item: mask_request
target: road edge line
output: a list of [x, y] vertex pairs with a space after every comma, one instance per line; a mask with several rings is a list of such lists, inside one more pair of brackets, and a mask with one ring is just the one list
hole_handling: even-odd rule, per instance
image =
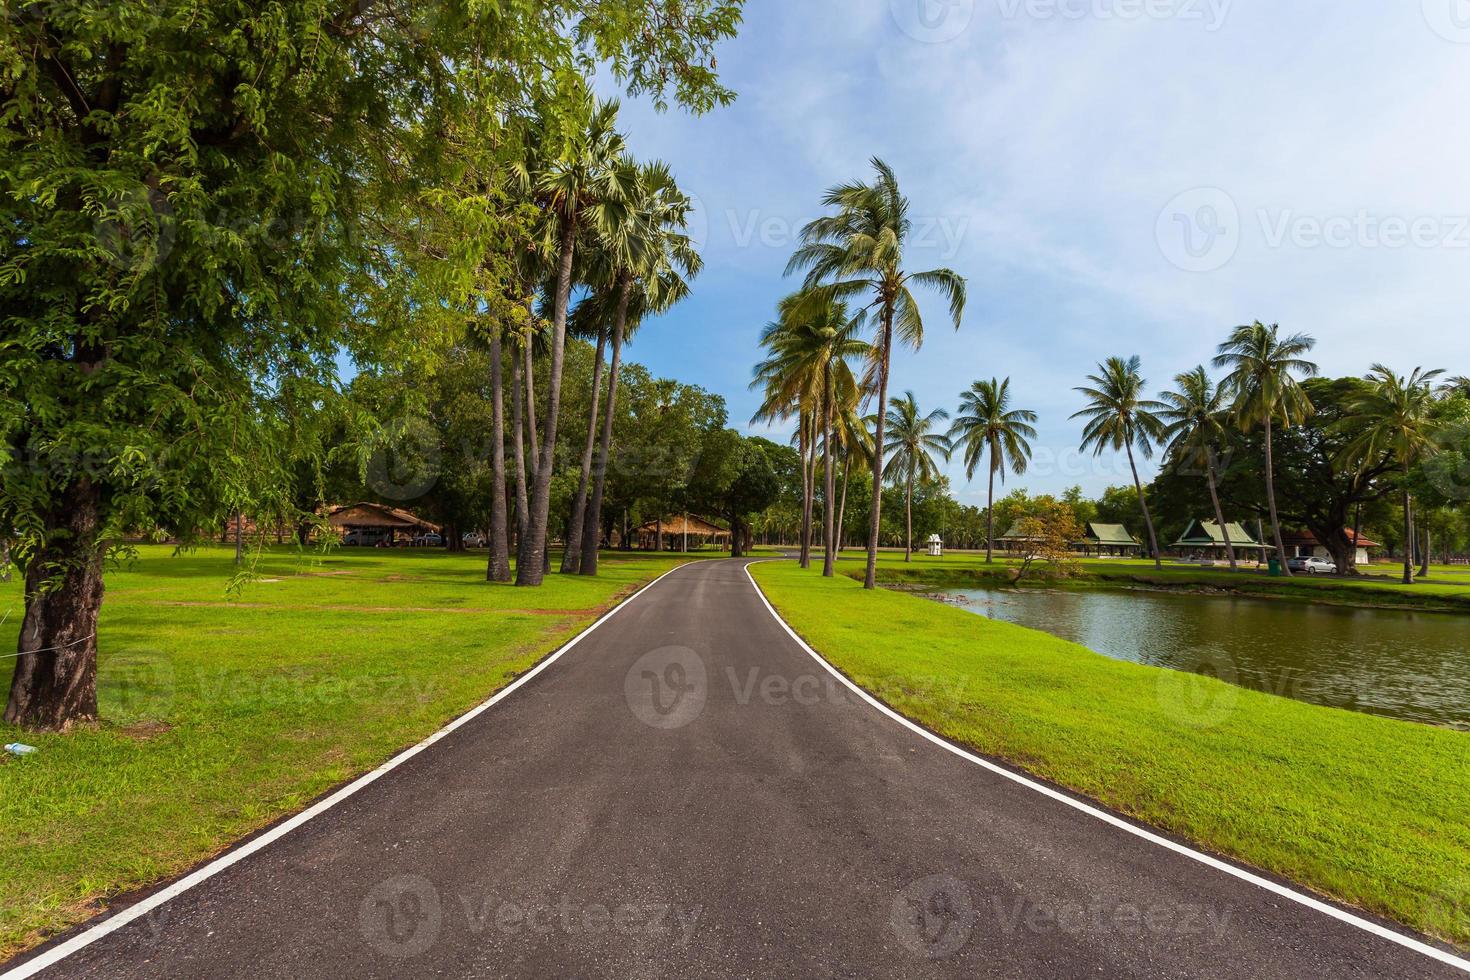
[[1253, 873], [1167, 838], [990, 761], [947, 740], [905, 717], [875, 698], [838, 670], [811, 647], [778, 613], [750, 572], [751, 566], [780, 559], [762, 559], [746, 563], [743, 570], [765, 608], [788, 635], [808, 654], [844, 685], [884, 715], [939, 747], [988, 771], [1151, 843], [1359, 929], [1470, 974], [1470, 961]]
[[691, 561], [672, 567], [626, 598], [511, 683], [416, 744], [392, 757], [372, 771], [364, 774], [323, 799], [235, 849], [208, 862], [172, 884], [105, 919], [68, 940], [42, 952], [10, 969], [0, 973], [0, 980], [26, 980], [109, 935], [266, 847], [351, 797], [431, 746], [475, 719], [545, 670], [606, 622], [674, 572], [699, 562]]

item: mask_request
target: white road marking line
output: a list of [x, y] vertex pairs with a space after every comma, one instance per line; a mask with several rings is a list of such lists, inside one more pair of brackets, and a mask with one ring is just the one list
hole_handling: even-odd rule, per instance
[[848, 688], [881, 713], [941, 748], [991, 772], [1135, 836], [1352, 926], [1470, 974], [1470, 961], [1390, 929], [1132, 824], [1120, 818], [1018, 774], [952, 744], [899, 714], [873, 697], [845, 676], [806, 643], [775, 610], [750, 572], [750, 565], [773, 560], [765, 559], [746, 564], [744, 571], [764, 606], [780, 626], [801, 648]]
[[0, 975], [0, 980], [25, 980], [118, 930], [262, 849], [350, 797], [445, 737], [473, 720], [518, 689], [559, 659], [602, 625], [672, 573], [699, 562], [690, 562], [670, 569], [619, 604], [530, 670], [489, 699], [418, 743], [314, 805], [244, 845], [204, 865], [180, 880], [60, 944]]

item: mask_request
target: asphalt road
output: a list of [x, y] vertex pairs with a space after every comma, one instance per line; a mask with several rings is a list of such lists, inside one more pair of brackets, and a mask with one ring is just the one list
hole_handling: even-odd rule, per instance
[[44, 977], [963, 977], [1464, 978], [1460, 971], [1131, 835], [933, 746], [843, 689], [788, 636], [763, 605], [737, 560], [682, 567], [639, 597], [504, 701], [317, 818], [43, 972]]

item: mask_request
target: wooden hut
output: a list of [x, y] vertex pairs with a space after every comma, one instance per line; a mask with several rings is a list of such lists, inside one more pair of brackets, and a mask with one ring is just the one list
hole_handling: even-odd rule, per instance
[[1107, 557], [1136, 557], [1144, 550], [1141, 541], [1131, 534], [1124, 525], [1090, 522], [1081, 541], [1076, 543], [1076, 547], [1088, 556]]
[[692, 515], [682, 515], [675, 517], [651, 521], [637, 528], [635, 532], [638, 548], [645, 550], [654, 550], [662, 546], [664, 550], [685, 551], [701, 548], [714, 544], [722, 549], [728, 546], [731, 540], [731, 532], [710, 522]]
[[345, 543], [359, 545], [392, 547], [412, 540], [416, 535], [440, 532], [440, 527], [406, 510], [370, 502], [360, 502], [331, 509], [328, 516], [329, 523], [343, 534]]
[[[1226, 535], [1217, 522], [1194, 520], [1171, 548], [1178, 557], [1191, 561], [1220, 561], [1226, 558]], [[1239, 557], [1261, 561], [1266, 553], [1272, 549], [1258, 541], [1238, 523], [1227, 523], [1229, 543]]]

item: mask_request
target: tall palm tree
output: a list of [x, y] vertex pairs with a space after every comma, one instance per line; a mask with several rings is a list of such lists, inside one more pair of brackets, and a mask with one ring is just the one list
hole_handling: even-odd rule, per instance
[[598, 571], [598, 549], [601, 537], [603, 499], [617, 407], [622, 348], [627, 337], [646, 317], [663, 313], [689, 295], [689, 281], [700, 273], [703, 262], [686, 230], [693, 207], [689, 197], [679, 189], [668, 166], [660, 162], [652, 162], [637, 168], [637, 181], [621, 215], [608, 217], [600, 226], [600, 242], [607, 259], [608, 283], [614, 284], [616, 299], [612, 304], [611, 351], [608, 393], [597, 459], [581, 532], [580, 575], [595, 576]]
[[870, 347], [858, 335], [863, 327], [863, 317], [850, 315], [846, 304], [832, 300], [827, 292], [789, 296], [780, 304], [779, 318], [767, 327], [761, 341], [770, 353], [756, 368], [752, 387], [763, 387], [766, 394], [754, 421], [767, 420], [795, 414], [799, 421], [798, 440], [803, 467], [802, 567], [809, 566], [812, 518], [818, 445], [821, 449], [824, 484], [823, 499], [824, 577], [834, 575], [837, 521], [833, 505], [835, 494], [835, 441], [843, 412], [855, 406], [860, 398], [860, 385], [852, 370], [852, 362], [870, 356]]
[[547, 400], [535, 477], [531, 487], [526, 535], [518, 550], [516, 585], [540, 586], [546, 569], [550, 493], [553, 474], [567, 321], [576, 247], [588, 230], [605, 228], [619, 219], [637, 179], [637, 169], [628, 164], [623, 137], [616, 130], [618, 106], [614, 100], [594, 104], [589, 96], [578, 110], [581, 124], [561, 141], [556, 154], [532, 177], [534, 190], [549, 217], [548, 232], [558, 256], [555, 277]]
[[1140, 374], [1141, 358], [1135, 355], [1130, 358], [1112, 357], [1098, 365], [1098, 374], [1088, 376], [1089, 386], [1074, 389], [1088, 398], [1088, 406], [1071, 417], [1087, 419], [1081, 444], [1082, 451], [1092, 449], [1097, 456], [1107, 449], [1126, 452], [1148, 534], [1151, 555], [1157, 567], [1161, 567], [1161, 557], [1156, 534], [1146, 496], [1138, 474], [1134, 452], [1135, 446], [1145, 459], [1152, 457], [1154, 443], [1163, 436], [1164, 426], [1156, 413], [1166, 408], [1162, 403], [1141, 397], [1147, 384]]
[[1003, 484], [1007, 467], [1018, 476], [1025, 473], [1033, 452], [1029, 441], [1037, 437], [1033, 424], [1039, 419], [1034, 411], [1010, 408], [1010, 378], [1002, 380], [977, 381], [960, 396], [959, 414], [950, 428], [949, 437], [957, 449], [963, 446], [967, 480], [972, 480], [983, 456], [988, 457], [988, 474], [986, 564], [993, 563], [994, 520], [993, 503], [995, 479], [998, 473]]
[[1351, 406], [1341, 425], [1355, 435], [1342, 452], [1345, 459], [1370, 459], [1385, 453], [1391, 455], [1400, 467], [1404, 480], [1402, 491], [1405, 548], [1403, 582], [1412, 585], [1415, 578], [1414, 562], [1415, 536], [1413, 501], [1410, 479], [1415, 466], [1436, 451], [1438, 427], [1434, 418], [1435, 398], [1431, 382], [1445, 372], [1439, 370], [1425, 371], [1418, 367], [1407, 377], [1400, 376], [1381, 364], [1375, 364], [1367, 377], [1372, 388]]
[[891, 482], [905, 487], [906, 527], [905, 562], [912, 561], [912, 498], [915, 483], [937, 481], [939, 474], [935, 455], [948, 457], [952, 450], [948, 436], [934, 431], [938, 423], [949, 418], [948, 411], [939, 408], [923, 415], [911, 390], [902, 397], [892, 399], [886, 416], [887, 436], [886, 451], [892, 454]]
[[1231, 570], [1238, 569], [1237, 557], [1219, 499], [1216, 466], [1220, 450], [1228, 439], [1228, 389], [1214, 383], [1202, 365], [1175, 377], [1176, 390], [1161, 393], [1160, 398], [1166, 407], [1158, 415], [1165, 424], [1162, 437], [1168, 443], [1167, 450], [1178, 463], [1193, 463], [1203, 466], [1217, 523], [1221, 529]]
[[911, 273], [904, 270], [904, 253], [913, 231], [909, 200], [901, 193], [894, 171], [880, 159], [872, 160], [875, 176], [871, 183], [856, 181], [831, 188], [824, 197], [823, 206], [837, 209], [835, 214], [812, 221], [802, 231], [803, 244], [788, 263], [787, 273], [805, 269], [807, 290], [826, 288], [836, 300], [867, 299], [866, 310], [875, 315], [877, 335], [873, 358], [878, 416], [872, 464], [873, 480], [865, 588], [876, 589], [876, 568], [885, 449], [885, 411], [892, 354], [895, 341], [916, 349], [922, 344], [924, 327], [921, 311], [910, 287], [914, 285], [934, 290], [948, 300], [950, 317], [958, 330], [966, 302], [966, 279], [947, 268]]
[[1287, 429], [1304, 421], [1315, 410], [1295, 375], [1310, 377], [1318, 373], [1316, 364], [1305, 359], [1316, 341], [1304, 333], [1282, 338], [1278, 325], [1267, 326], [1256, 320], [1252, 325], [1239, 326], [1219, 348], [1213, 363], [1215, 367], [1231, 370], [1225, 382], [1233, 393], [1233, 410], [1242, 429], [1249, 430], [1259, 426], [1263, 429], [1267, 499], [1276, 549], [1282, 573], [1291, 576], [1282, 538], [1275, 491], [1273, 440], [1274, 427], [1277, 422]]

